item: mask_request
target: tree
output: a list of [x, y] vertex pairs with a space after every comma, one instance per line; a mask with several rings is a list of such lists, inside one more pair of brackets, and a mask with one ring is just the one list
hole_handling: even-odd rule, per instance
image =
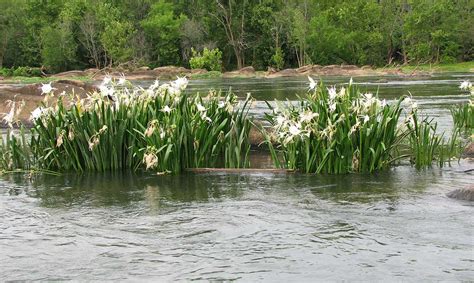
[[181, 26], [186, 21], [187, 17], [183, 15], [176, 16], [174, 12], [174, 5], [163, 0], [160, 0], [151, 6], [151, 9], [147, 16], [141, 23], [146, 36], [153, 47], [152, 54], [152, 58], [155, 64], [159, 65], [174, 64], [179, 64], [181, 60], [179, 55], [181, 33]]
[[73, 63], [76, 57], [75, 51], [76, 53], [77, 46], [70, 31], [70, 25], [62, 23], [58, 26], [48, 26], [43, 28], [41, 33], [42, 45], [41, 53], [44, 66], [53, 71], [56, 72], [67, 70], [71, 63]]
[[228, 43], [233, 49], [237, 64], [237, 68], [239, 69], [243, 68], [245, 61], [245, 55], [244, 51], [249, 47], [246, 41], [246, 9], [248, 4], [248, 0], [242, 0], [238, 1], [232, 0], [228, 0], [225, 2], [220, 0], [216, 0], [216, 7], [210, 14], [218, 21], [225, 32]]

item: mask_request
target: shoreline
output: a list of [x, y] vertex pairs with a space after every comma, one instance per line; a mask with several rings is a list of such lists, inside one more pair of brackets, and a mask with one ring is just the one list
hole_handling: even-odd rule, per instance
[[31, 84], [35, 83], [56, 81], [68, 79], [69, 80], [88, 82], [101, 81], [105, 76], [122, 77], [130, 81], [163, 79], [161, 80], [172, 79], [184, 76], [191, 80], [196, 79], [206, 80], [206, 79], [229, 78], [261, 78], [268, 79], [289, 77], [322, 76], [350, 76], [354, 77], [369, 76], [388, 76], [393, 75], [411, 77], [428, 76], [437, 73], [465, 72], [474, 73], [474, 62], [464, 62], [453, 64], [400, 66], [376, 68], [368, 65], [363, 66], [349, 65], [329, 65], [325, 66], [317, 65], [308, 65], [297, 68], [289, 68], [281, 70], [277, 70], [270, 68], [266, 71], [259, 71], [250, 66], [237, 70], [224, 72], [212, 71], [208, 71], [204, 69], [188, 69], [183, 67], [167, 66], [151, 69], [147, 67], [142, 67], [131, 70], [119, 68], [106, 68], [101, 70], [92, 68], [84, 70], [73, 70], [49, 75], [45, 77], [0, 77], [0, 84]]

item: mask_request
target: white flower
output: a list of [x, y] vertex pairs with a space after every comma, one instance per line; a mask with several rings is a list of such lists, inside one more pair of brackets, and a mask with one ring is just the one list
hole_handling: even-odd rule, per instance
[[364, 118], [363, 122], [364, 124], [368, 122], [370, 119], [371, 118], [367, 115], [366, 115], [362, 118]]
[[42, 89], [42, 94], [48, 94], [54, 89], [51, 85], [51, 83], [47, 83], [49, 84], [42, 84], [41, 91]]
[[307, 122], [311, 121], [311, 120], [320, 115], [317, 113], [313, 113], [313, 112], [309, 110], [302, 113], [300, 113], [299, 118], [300, 116], [300, 120], [303, 124], [303, 122]]
[[224, 101], [220, 101], [218, 104], [218, 108], [220, 109], [225, 107], [225, 102]]
[[384, 98], [381, 102], [381, 106], [382, 108], [386, 106], [387, 104], [386, 100]]
[[329, 106], [329, 108], [330, 112], [334, 112], [336, 109], [336, 103], [331, 103]]
[[198, 105], [196, 105], [199, 112], [205, 112], [206, 110], [206, 109], [202, 104], [198, 103], [196, 104]]
[[300, 134], [301, 132], [300, 126], [299, 128], [298, 126], [300, 125], [294, 124], [296, 125], [292, 125], [289, 127], [289, 131], [291, 135], [296, 136]]
[[351, 76], [349, 83], [349, 85], [352, 85], [353, 83], [353, 78]]
[[118, 85], [124, 85], [126, 82], [125, 76], [124, 78], [123, 76], [119, 78]]
[[159, 82], [160, 81], [156, 80], [154, 82], [148, 89], [152, 91], [159, 87]]
[[278, 117], [277, 115], [276, 121], [278, 126], [279, 126], [283, 125], [286, 121], [286, 118], [283, 116], [279, 115]]
[[472, 83], [469, 81], [464, 81], [460, 84], [459, 88], [463, 90], [470, 90], [471, 86], [472, 88]]
[[36, 120], [40, 118], [44, 115], [46, 111], [44, 110], [47, 110], [42, 107], [39, 107], [37, 108], [31, 112], [31, 120]]
[[165, 113], [170, 113], [172, 110], [167, 104], [161, 111]]
[[105, 76], [102, 82], [102, 85], [106, 85], [110, 83], [111, 81], [111, 77], [107, 75], [108, 76]]
[[186, 89], [187, 85], [188, 85], [188, 81], [186, 77], [177, 77], [177, 78], [172, 84], [178, 89], [182, 91], [182, 90]]
[[309, 76], [308, 75], [309, 84], [309, 88], [310, 92], [312, 90], [316, 90], [317, 86], [317, 82]]
[[15, 108], [14, 110], [15, 105], [13, 103], [13, 106], [8, 114], [6, 114], [3, 118], [3, 119], [9, 126], [11, 128], [13, 127], [12, 124], [14, 120]]
[[334, 86], [330, 87], [332, 88], [327, 88], [329, 94], [329, 98], [330, 100], [334, 100], [336, 98], [337, 94], [336, 87]]

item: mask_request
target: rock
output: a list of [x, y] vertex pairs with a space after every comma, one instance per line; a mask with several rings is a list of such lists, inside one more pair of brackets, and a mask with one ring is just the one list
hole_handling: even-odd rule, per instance
[[73, 80], [63, 79], [64, 80], [59, 80], [53, 83], [53, 86], [57, 84], [74, 86], [80, 88], [82, 88], [84, 91], [89, 92], [99, 91], [98, 87], [94, 86], [93, 84], [77, 80]]
[[4, 78], [3, 76], [0, 76], [0, 81], [5, 79]]
[[342, 65], [339, 67], [343, 70], [357, 70], [360, 68], [355, 65]]
[[454, 190], [446, 194], [450, 198], [461, 200], [474, 201], [474, 185], [467, 186], [469, 187]]
[[267, 69], [267, 73], [269, 74], [273, 74], [277, 72], [278, 71], [274, 68], [269, 66]]
[[[253, 126], [252, 126], [249, 133], [249, 138], [250, 144], [254, 146], [258, 146], [265, 141], [265, 137], [264, 136], [257, 127]], [[260, 124], [259, 126], [261, 126]]]
[[248, 66], [238, 70], [224, 73], [223, 76], [224, 77], [230, 78], [235, 77], [252, 77], [256, 75], [255, 70], [252, 66]]
[[191, 72], [191, 74], [204, 74], [209, 72], [205, 69], [192, 69]]
[[303, 66], [296, 69], [297, 72], [300, 73], [307, 73], [312, 71], [313, 67], [312, 65], [305, 65], [307, 66]]
[[368, 65], [364, 65], [360, 68], [363, 70], [372, 70], [372, 66]]
[[86, 76], [87, 74], [86, 72], [78, 70], [71, 70], [73, 71], [69, 71], [60, 73], [54, 75], [54, 77], [66, 77], [64, 78], [71, 77]]
[[467, 158], [474, 158], [474, 142], [471, 142], [471, 143], [467, 145], [463, 152], [462, 157]]
[[151, 69], [147, 66], [143, 66], [136, 69], [139, 71], [147, 71]]
[[285, 69], [283, 70], [278, 72], [274, 74], [272, 74], [276, 77], [289, 77], [301, 75], [294, 69]]
[[331, 70], [340, 68], [340, 66], [338, 65], [326, 65], [328, 66], [324, 66], [323, 65], [322, 70]]
[[90, 74], [94, 74], [100, 72], [100, 70], [96, 68], [91, 68], [84, 70], [85, 73]]
[[249, 66], [245, 67], [237, 71], [241, 74], [248, 74], [246, 75], [253, 74], [251, 75], [255, 74], [255, 68], [254, 70], [253, 66]]

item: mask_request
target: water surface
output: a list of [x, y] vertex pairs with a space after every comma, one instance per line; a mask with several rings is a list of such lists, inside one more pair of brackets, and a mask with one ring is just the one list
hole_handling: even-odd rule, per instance
[[[39, 175], [35, 176], [15, 175], [0, 176], [0, 280], [151, 280], [170, 281], [206, 280], [277, 281], [378, 280], [405, 281], [472, 280], [474, 273], [473, 203], [446, 198], [446, 192], [473, 184], [474, 175], [463, 171], [474, 168], [474, 160], [464, 160], [449, 167], [418, 171], [408, 165], [400, 166], [375, 174], [322, 175], [249, 173], [243, 174], [186, 174], [178, 176], [162, 176], [121, 172], [112, 174], [66, 174], [59, 176]], [[378, 91], [381, 98], [392, 99], [411, 92], [423, 111], [436, 118], [442, 129], [450, 130], [452, 126], [449, 110], [450, 105], [467, 102], [468, 96], [458, 89], [459, 81], [473, 76], [469, 74], [447, 74], [414, 80], [400, 77], [367, 77], [354, 79], [369, 91]], [[282, 79], [228, 79], [191, 81], [189, 90], [205, 92], [209, 87], [226, 89], [230, 86], [242, 98], [249, 92], [258, 100], [252, 113], [258, 117], [265, 111], [263, 100], [295, 99], [295, 93], [305, 94], [307, 83], [305, 78], [286, 78]], [[268, 156], [256, 153], [257, 166], [269, 167]], [[348, 82], [348, 77], [323, 78], [327, 84]]]

